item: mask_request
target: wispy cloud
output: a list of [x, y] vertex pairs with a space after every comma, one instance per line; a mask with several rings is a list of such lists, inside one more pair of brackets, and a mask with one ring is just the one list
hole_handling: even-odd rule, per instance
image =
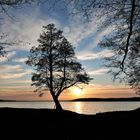
[[15, 62], [21, 63], [25, 63], [26, 59], [27, 60], [26, 56], [25, 58], [20, 58], [12, 60]]
[[16, 55], [16, 52], [14, 51], [10, 52], [7, 52], [7, 54], [5, 54], [5, 57], [0, 57], [0, 62], [4, 62], [10, 59]]
[[28, 50], [33, 46], [38, 44], [37, 41], [41, 32], [42, 32], [42, 26], [44, 26], [50, 23], [53, 23], [57, 25], [55, 26], [59, 26], [59, 22], [56, 20], [47, 16], [46, 17], [45, 19], [41, 19], [40, 16], [41, 13], [40, 12], [39, 8], [37, 8], [32, 11], [30, 11], [30, 14], [27, 14], [26, 12], [22, 14], [17, 14], [18, 20], [17, 22], [9, 21], [11, 20], [6, 20], [4, 24], [2, 26], [1, 24], [1, 29], [4, 33], [8, 34], [7, 39], [8, 40], [12, 42], [19, 42], [8, 49], [10, 50], [14, 50], [12, 49], [19, 50]]
[[91, 70], [93, 71], [88, 71], [88, 74], [93, 75], [102, 75], [108, 72], [110, 70], [107, 68], [99, 68], [101, 69]]
[[81, 52], [77, 54], [77, 58], [80, 60], [89, 60], [98, 59], [106, 57], [110, 57], [114, 54], [109, 50], [102, 50], [104, 51], [96, 52]]
[[1, 71], [0, 72], [5, 72], [16, 71], [20, 71], [24, 69], [19, 65], [2, 65], [4, 66], [0, 66]]
[[109, 26], [109, 27], [99, 32], [96, 32], [95, 36], [91, 39], [90, 43], [87, 47], [86, 45], [86, 50], [91, 50], [96, 47], [97, 47], [100, 42], [100, 40], [101, 42], [105, 35], [106, 35], [110, 34], [114, 27], [113, 26]]
[[75, 46], [73, 47], [77, 47], [81, 42], [82, 41], [87, 38], [91, 36], [94, 36], [97, 32], [97, 25], [94, 25], [94, 21], [86, 24], [81, 24], [80, 20], [78, 20], [76, 19], [75, 21], [71, 23], [70, 21], [69, 26], [65, 26], [64, 29], [64, 34], [69, 41], [71, 43], [73, 43], [71, 44]]
[[31, 73], [31, 71], [29, 70], [24, 71], [26, 72], [16, 73], [6, 73], [0, 74], [0, 78], [3, 79], [11, 79], [11, 78], [15, 79], [20, 78], [26, 75]]
[[30, 14], [25, 13], [21, 15], [22, 14], [17, 15], [19, 19], [19, 21], [17, 22], [5, 21], [5, 22], [2, 26], [2, 32], [6, 32], [8, 35], [7, 40], [16, 41], [16, 42], [20, 41], [23, 43], [20, 43], [11, 47], [9, 47], [10, 51], [11, 49], [22, 50], [28, 50], [33, 46], [38, 44], [37, 41], [41, 32], [42, 32], [42, 26], [46, 25], [50, 23], [54, 23], [57, 27], [62, 29], [64, 32], [64, 34], [69, 41], [75, 47], [76, 47], [85, 39], [89, 37], [93, 37], [93, 40], [91, 40], [91, 44], [89, 46], [85, 46], [86, 49], [95, 47], [97, 45], [104, 35], [109, 33], [110, 32], [109, 28], [106, 29], [100, 32], [97, 32], [98, 25], [94, 23], [97, 22], [94, 20], [88, 23], [81, 23], [80, 19], [75, 18], [75, 20], [70, 18], [69, 17], [69, 21], [68, 25], [63, 25], [63, 22], [61, 22], [55, 19], [48, 17], [50, 16], [45, 15], [45, 18], [41, 18], [40, 19], [41, 15], [39, 8], [35, 8], [33, 12], [31, 10]]
[[13, 65], [6, 65], [4, 66], [0, 66], [1, 71], [0, 72], [0, 79], [9, 79], [14, 78], [12, 79], [20, 78], [28, 74], [31, 74], [32, 71], [29, 69], [25, 70], [19, 65], [11, 66]]
[[[7, 80], [3, 81], [3, 83], [0, 82], [0, 86], [3, 86], [4, 84], [7, 88], [7, 85], [13, 85], [12, 86], [14, 85], [21, 84], [30, 84], [31, 82], [31, 80], [29, 79], [24, 79], [10, 80], [9, 79]], [[6, 85], [7, 84], [6, 86], [5, 84], [5, 81], [6, 81]]]

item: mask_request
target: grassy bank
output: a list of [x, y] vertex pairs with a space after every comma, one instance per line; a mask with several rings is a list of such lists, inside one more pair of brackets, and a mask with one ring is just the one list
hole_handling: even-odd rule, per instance
[[1, 132], [7, 132], [12, 134], [11, 137], [17, 137], [17, 134], [20, 133], [20, 136], [25, 137], [23, 136], [39, 137], [40, 140], [42, 137], [46, 137], [46, 139], [50, 139], [49, 136], [52, 139], [63, 139], [67, 140], [72, 139], [107, 139], [125, 139], [128, 137], [134, 139], [139, 136], [140, 116], [140, 108], [135, 110], [129, 111], [121, 111], [115, 112], [101, 113], [94, 115], [85, 115], [79, 114], [69, 111], [62, 111], [60, 112], [56, 110], [50, 109], [26, 109], [6, 108], [1, 108], [0, 111], [1, 129], [2, 127]]

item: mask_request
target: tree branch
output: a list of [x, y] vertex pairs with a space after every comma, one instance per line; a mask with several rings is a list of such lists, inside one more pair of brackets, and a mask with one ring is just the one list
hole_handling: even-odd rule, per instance
[[61, 91], [56, 94], [57, 99], [62, 92], [63, 91], [68, 88], [70, 88], [70, 87], [75, 85], [77, 82], [76, 80], [74, 83], [70, 84], [70, 85], [65, 87], [61, 89]]
[[127, 39], [126, 47], [124, 51], [125, 54], [124, 55], [121, 63], [121, 67], [120, 67], [123, 72], [124, 70], [124, 63], [127, 56], [127, 55], [129, 48], [130, 38], [132, 34], [133, 21], [135, 9], [135, 0], [132, 0], [132, 7], [131, 11], [130, 20], [129, 27], [130, 25], [129, 29], [129, 33]]

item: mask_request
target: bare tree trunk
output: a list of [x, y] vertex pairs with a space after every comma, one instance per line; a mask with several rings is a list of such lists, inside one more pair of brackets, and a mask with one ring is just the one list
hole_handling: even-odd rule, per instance
[[63, 109], [59, 101], [58, 102], [58, 98], [55, 96], [53, 96], [53, 98], [56, 108], [56, 110], [63, 110]]

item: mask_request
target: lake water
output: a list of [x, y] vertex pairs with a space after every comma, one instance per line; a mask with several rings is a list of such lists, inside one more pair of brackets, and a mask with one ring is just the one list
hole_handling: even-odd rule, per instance
[[[137, 108], [140, 107], [140, 102], [61, 102], [63, 109], [70, 110], [78, 113], [85, 114], [94, 114], [102, 112], [118, 111], [125, 110], [132, 110]], [[0, 102], [0, 107], [7, 107], [24, 108], [54, 108], [54, 103], [52, 102]]]

